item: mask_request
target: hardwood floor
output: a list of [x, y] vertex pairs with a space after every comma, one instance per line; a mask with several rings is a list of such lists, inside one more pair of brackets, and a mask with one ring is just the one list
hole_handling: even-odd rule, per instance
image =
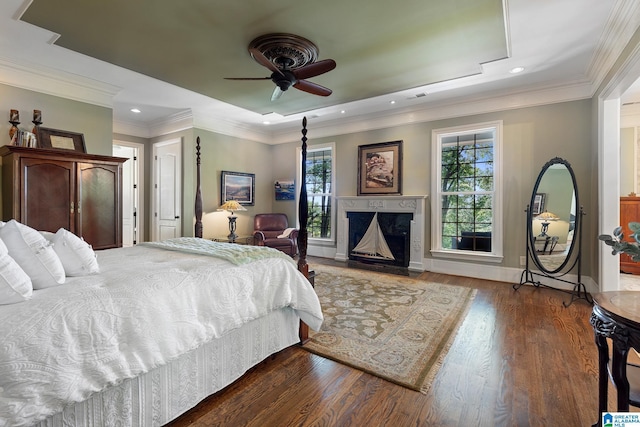
[[[589, 426], [597, 420], [597, 351], [589, 318], [592, 307], [581, 299], [565, 309], [561, 302], [570, 297], [563, 292], [526, 286], [515, 292], [511, 284], [424, 272], [419, 279], [476, 288], [478, 292], [451, 348], [428, 393], [424, 395], [307, 352], [297, 346], [286, 349], [258, 365], [236, 382], [171, 423], [171, 427], [194, 426], [502, 426]], [[310, 267], [324, 260], [309, 258]], [[614, 402], [615, 392], [610, 390], [610, 402]]]

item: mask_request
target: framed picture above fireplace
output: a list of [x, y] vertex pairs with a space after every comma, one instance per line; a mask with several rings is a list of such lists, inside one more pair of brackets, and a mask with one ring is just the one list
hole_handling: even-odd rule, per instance
[[389, 142], [364, 145], [358, 146], [358, 195], [402, 195], [402, 140]]

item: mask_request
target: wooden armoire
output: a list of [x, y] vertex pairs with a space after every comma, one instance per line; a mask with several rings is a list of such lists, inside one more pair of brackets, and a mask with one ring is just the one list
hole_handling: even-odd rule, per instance
[[[635, 241], [631, 237], [631, 231], [627, 225], [631, 222], [640, 222], [640, 197], [620, 197], [620, 226], [622, 227], [625, 238], [625, 241]], [[628, 254], [620, 253], [620, 271], [631, 274], [640, 274], [640, 263], [632, 261], [631, 257]]]
[[0, 150], [2, 161], [2, 205], [3, 221], [14, 219], [37, 230], [55, 232], [60, 228], [64, 228], [81, 237], [96, 249], [122, 247], [122, 163], [128, 159], [109, 156], [86, 154], [68, 150], [32, 148], [13, 146], [2, 146]]

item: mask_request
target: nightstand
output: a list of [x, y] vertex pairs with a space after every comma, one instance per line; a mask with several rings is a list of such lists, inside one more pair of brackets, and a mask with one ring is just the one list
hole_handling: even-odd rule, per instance
[[247, 235], [249, 236], [237, 236], [234, 240], [230, 240], [227, 236], [223, 236], [217, 237], [212, 238], [213, 241], [218, 242], [231, 243], [247, 245], [253, 245], [254, 243], [254, 239], [252, 235]]

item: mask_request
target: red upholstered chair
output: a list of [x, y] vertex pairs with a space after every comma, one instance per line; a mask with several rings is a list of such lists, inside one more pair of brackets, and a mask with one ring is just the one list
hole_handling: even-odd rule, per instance
[[267, 214], [256, 214], [254, 218], [254, 232], [253, 234], [256, 245], [261, 246], [268, 246], [282, 251], [293, 257], [298, 253], [297, 240], [298, 230], [289, 226], [287, 215], [282, 213], [271, 213]]

